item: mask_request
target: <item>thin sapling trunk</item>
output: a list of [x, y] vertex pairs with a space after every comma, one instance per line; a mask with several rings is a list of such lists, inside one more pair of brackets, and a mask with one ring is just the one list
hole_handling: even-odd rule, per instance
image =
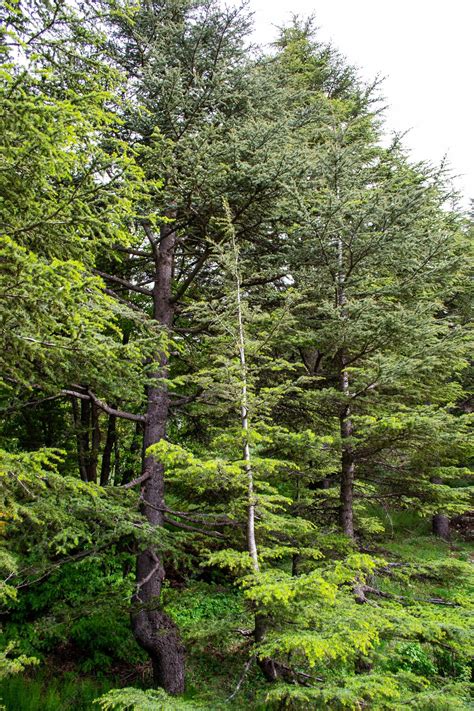
[[[247, 546], [255, 575], [260, 572], [260, 567], [255, 530], [256, 503], [254, 487], [254, 476], [252, 466], [251, 448], [249, 438], [250, 433], [249, 428], [248, 379], [246, 356], [246, 344], [242, 305], [241, 284], [239, 265], [239, 255], [229, 209], [226, 204], [226, 209], [234, 256], [234, 270], [238, 331], [238, 345], [240, 368], [241, 392], [241, 405], [240, 409], [241, 423], [244, 440], [243, 449], [244, 468], [247, 476], [247, 520], [246, 524], [247, 540]], [[267, 626], [266, 617], [256, 611], [255, 618], [254, 640], [257, 644], [262, 643], [265, 637]], [[268, 681], [275, 681], [278, 676], [273, 660], [265, 658], [258, 661], [259, 665], [264, 675]]]

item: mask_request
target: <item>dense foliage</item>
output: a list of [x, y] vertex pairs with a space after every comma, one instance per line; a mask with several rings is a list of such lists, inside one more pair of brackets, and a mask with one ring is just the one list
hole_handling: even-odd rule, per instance
[[334, 49], [320, 43], [311, 22], [293, 21], [267, 54], [250, 47], [251, 24], [245, 9], [223, 7], [215, 0], [99, 0], [93, 3], [32, 0], [1, 2], [0, 307], [1, 364], [0, 427], [2, 649], [0, 656], [1, 697], [6, 709], [267, 709], [470, 709], [472, 641], [471, 492], [472, 462], [472, 227], [458, 206], [444, 168], [411, 163], [398, 136], [385, 146], [376, 85], [367, 87]]

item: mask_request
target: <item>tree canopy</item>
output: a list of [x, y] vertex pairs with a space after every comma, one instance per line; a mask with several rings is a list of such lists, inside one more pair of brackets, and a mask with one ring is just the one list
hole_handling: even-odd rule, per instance
[[31, 0], [23, 2], [1, 2], [0, 307], [1, 364], [0, 433], [2, 611], [1, 696], [6, 709], [284, 709], [468, 709], [472, 658], [472, 528], [472, 220], [460, 209], [444, 166], [412, 162], [398, 135], [387, 145], [377, 83], [369, 86], [335, 49], [320, 42], [312, 20], [292, 20], [268, 52], [251, 46], [251, 18], [246, 7], [225, 7], [216, 0], [100, 0], [93, 3]]

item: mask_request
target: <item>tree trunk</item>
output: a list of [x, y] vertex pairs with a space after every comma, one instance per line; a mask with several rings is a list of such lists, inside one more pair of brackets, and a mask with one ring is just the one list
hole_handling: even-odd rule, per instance
[[[351, 395], [350, 390], [349, 376], [346, 367], [346, 354], [342, 348], [339, 358], [339, 387], [347, 401], [339, 415], [342, 447], [341, 459], [340, 508], [340, 523], [344, 534], [352, 538], [354, 537], [353, 515], [353, 491], [355, 471], [355, 462], [353, 449], [350, 439], [353, 434], [353, 424], [351, 419], [350, 400]], [[344, 263], [343, 242], [339, 237], [338, 242], [338, 269], [336, 295], [336, 305], [339, 307], [343, 320], [346, 316], [346, 306], [347, 302], [345, 284]]]
[[[340, 506], [340, 523], [344, 534], [352, 538], [354, 536], [353, 513], [353, 493], [355, 469], [355, 464], [353, 448], [348, 439], [352, 437], [353, 433], [353, 425], [350, 416], [350, 409], [348, 405], [340, 415], [340, 428], [342, 444], [341, 463]], [[343, 372], [340, 378], [344, 378], [345, 373]]]
[[[155, 683], [171, 694], [184, 692], [184, 647], [180, 640], [177, 627], [159, 607], [161, 589], [165, 574], [164, 566], [156, 550], [151, 548], [140, 553], [137, 558], [136, 575], [137, 586], [133, 599], [132, 627], [136, 641], [149, 653], [152, 663]], [[161, 228], [159, 246], [154, 245], [155, 263], [155, 282], [153, 290], [154, 319], [167, 329], [171, 329], [173, 318], [173, 305], [171, 299], [171, 290], [173, 271], [173, 263], [176, 235], [172, 228], [165, 226]], [[157, 367], [147, 394], [147, 419], [144, 432], [144, 444], [145, 450], [165, 437], [169, 408], [169, 398], [166, 386], [163, 381], [168, 376], [168, 359], [166, 353], [162, 351], [156, 354], [155, 361]], [[151, 456], [144, 456], [144, 472], [149, 473], [142, 488], [143, 511], [151, 526], [164, 526], [164, 465]]]
[[432, 530], [434, 535], [443, 539], [447, 541], [450, 537], [450, 522], [449, 517], [444, 514], [441, 513], [433, 515], [432, 521]]
[[[143, 438], [142, 423], [137, 422], [135, 427], [135, 431], [133, 436], [129, 451], [131, 455], [135, 455], [143, 446], [144, 436]], [[128, 466], [123, 472], [120, 483], [123, 485], [128, 483], [132, 480], [137, 476], [136, 472], [134, 470], [133, 466]], [[142, 463], [142, 470], [143, 468], [143, 462]], [[143, 456], [142, 459], [144, 461]]]
[[[250, 430], [249, 421], [248, 386], [246, 358], [246, 344], [242, 309], [241, 282], [239, 268], [239, 252], [236, 242], [232, 219], [227, 205], [226, 210], [230, 229], [235, 260], [234, 269], [236, 296], [238, 336], [238, 345], [241, 380], [241, 396], [240, 411], [241, 425], [244, 435], [243, 458], [245, 463], [244, 467], [247, 477], [247, 519], [246, 523], [247, 547], [255, 574], [260, 573], [260, 568], [255, 529], [256, 499], [254, 488], [254, 478], [252, 464], [252, 457], [249, 439]], [[263, 643], [268, 625], [267, 618], [256, 610], [255, 617], [254, 640], [257, 645]], [[278, 675], [275, 664], [271, 658], [258, 658], [258, 664], [267, 681], [277, 681]]]
[[80, 418], [78, 405], [76, 400], [73, 396], [71, 400], [73, 420], [76, 437], [79, 470], [82, 481], [87, 482], [87, 473], [84, 446], [84, 440], [82, 430], [82, 424]]
[[[274, 662], [271, 658], [264, 658], [262, 659], [258, 658], [258, 664], [267, 681], [273, 682], [277, 681], [279, 677], [278, 668], [278, 664]], [[255, 614], [255, 621], [254, 638], [257, 645], [263, 642], [266, 635], [268, 624], [266, 617], [260, 614]]]
[[116, 417], [112, 415], [109, 415], [106, 439], [102, 456], [102, 460], [100, 478], [100, 482], [101, 486], [107, 486], [110, 479], [112, 454], [116, 443]]
[[302, 557], [300, 553], [293, 553], [292, 558], [292, 576], [295, 577], [299, 575], [299, 568], [301, 560]]
[[91, 442], [91, 446], [89, 454], [88, 471], [88, 481], [96, 483], [97, 481], [97, 469], [101, 438], [99, 418], [99, 411], [97, 406], [93, 401], [90, 408], [91, 416], [92, 433]]
[[[433, 515], [432, 520], [432, 531], [434, 535], [445, 540], [449, 540], [450, 536], [450, 522], [449, 517], [441, 512]], [[435, 484], [441, 484], [443, 480], [439, 477], [432, 477], [431, 482]]]

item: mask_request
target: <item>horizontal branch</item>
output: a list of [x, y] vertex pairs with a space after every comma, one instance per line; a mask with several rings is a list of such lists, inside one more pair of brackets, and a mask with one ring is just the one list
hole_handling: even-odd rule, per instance
[[204, 529], [203, 529], [180, 522], [175, 521], [165, 516], [164, 518], [164, 522], [177, 528], [192, 532], [198, 533], [210, 537], [219, 538], [221, 539], [226, 537], [221, 533]]
[[270, 276], [258, 277], [252, 279], [242, 280], [242, 286], [245, 287], [264, 285], [272, 283], [287, 276], [287, 272], [283, 272], [285, 273], [281, 273], [274, 275]]
[[121, 252], [136, 256], [146, 257], [146, 258], [150, 259], [154, 256], [151, 253], [143, 250], [126, 247], [119, 245], [114, 245], [114, 249]]
[[[212, 520], [203, 521], [202, 518], [213, 516], [213, 514], [207, 514], [177, 511], [165, 506], [160, 507], [150, 503], [141, 495], [141, 501], [150, 508], [161, 513], [167, 513], [178, 518], [183, 518], [188, 521], [201, 525], [204, 523], [207, 525], [224, 527], [225, 526], [240, 526], [240, 523], [231, 519], [219, 520], [220, 521]], [[198, 519], [198, 516], [203, 517]], [[196, 530], [201, 531], [201, 529], [197, 529]]]
[[411, 602], [414, 601], [453, 607], [457, 607], [459, 604], [449, 601], [447, 601], [441, 598], [433, 597], [426, 598], [416, 597], [412, 598], [405, 596], [385, 592], [371, 586], [365, 585], [356, 585], [354, 588], [357, 602], [363, 603], [367, 602], [366, 593], [374, 595], [378, 597], [400, 601], [407, 601]]
[[151, 474], [149, 471], [145, 471], [143, 474], [127, 483], [120, 486], [119, 488], [129, 489], [137, 485], [142, 483], [150, 478]]
[[108, 281], [111, 281], [124, 287], [129, 290], [148, 296], [152, 296], [152, 291], [134, 284], [122, 278], [94, 269], [93, 273], [99, 276]]
[[170, 399], [170, 408], [180, 407], [184, 405], [189, 404], [197, 400], [197, 399], [202, 393], [204, 389], [200, 389], [197, 393], [187, 396], [179, 397], [176, 399]]
[[132, 413], [111, 407], [100, 399], [88, 389], [83, 392], [67, 389], [61, 390], [61, 394], [81, 399], [93, 401], [98, 408], [110, 415], [121, 418], [137, 422], [146, 422], [146, 416]]

